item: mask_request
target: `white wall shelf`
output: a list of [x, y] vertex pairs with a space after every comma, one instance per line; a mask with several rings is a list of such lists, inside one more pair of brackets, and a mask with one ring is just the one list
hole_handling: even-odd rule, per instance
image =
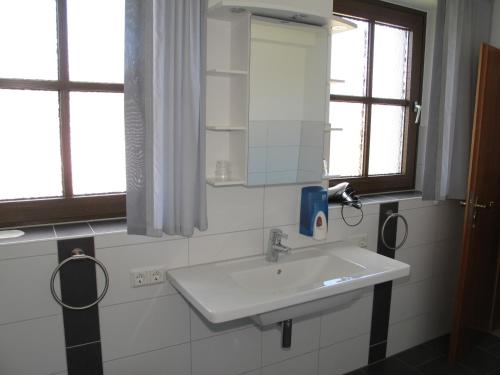
[[228, 126], [220, 125], [222, 126], [216, 125], [210, 125], [206, 126], [206, 129], [210, 131], [246, 131], [247, 129], [246, 127], [240, 126]]
[[215, 76], [219, 76], [236, 75], [243, 76], [248, 75], [248, 71], [243, 70], [229, 69], [210, 69], [208, 70], [207, 71], [207, 75]]
[[215, 187], [228, 186], [244, 185], [247, 183], [245, 182], [247, 181], [238, 179], [239, 180], [233, 180], [219, 181], [212, 177], [208, 177], [207, 179], [207, 183]]
[[[207, 183], [213, 186], [224, 186], [245, 185], [247, 173], [248, 116], [249, 66], [249, 45], [250, 15], [246, 12], [234, 14], [230, 12], [230, 18], [213, 18], [210, 13], [207, 22], [207, 64], [208, 68], [206, 72], [207, 83], [206, 108], [206, 138], [207, 156], [206, 163]], [[216, 165], [221, 159], [230, 162], [232, 180], [226, 181], [217, 181], [213, 178]]]

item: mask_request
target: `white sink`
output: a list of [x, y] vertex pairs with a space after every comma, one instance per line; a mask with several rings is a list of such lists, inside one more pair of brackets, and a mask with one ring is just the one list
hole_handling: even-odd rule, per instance
[[259, 324], [265, 325], [344, 305], [361, 296], [365, 288], [383, 282], [407, 276], [410, 269], [409, 265], [346, 243], [334, 243], [320, 246], [293, 250], [291, 254], [282, 256], [277, 264], [266, 260], [264, 256], [258, 256], [229, 261], [180, 268], [168, 271], [167, 276], [178, 291], [212, 323], [220, 323], [249, 316]]

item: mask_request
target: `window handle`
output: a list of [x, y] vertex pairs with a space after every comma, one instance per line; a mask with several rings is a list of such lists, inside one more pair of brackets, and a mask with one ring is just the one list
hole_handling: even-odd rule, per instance
[[413, 111], [417, 114], [415, 120], [415, 124], [419, 124], [421, 115], [422, 106], [416, 101], [415, 100]]

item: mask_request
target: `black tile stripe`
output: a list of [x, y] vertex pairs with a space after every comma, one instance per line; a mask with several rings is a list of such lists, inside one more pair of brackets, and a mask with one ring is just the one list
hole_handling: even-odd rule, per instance
[[[369, 359], [369, 363], [374, 363], [386, 358], [387, 341], [392, 291], [392, 280], [391, 281], [375, 285], [374, 291], [372, 317], [370, 338]], [[394, 259], [395, 255], [395, 250], [386, 247], [383, 243], [381, 230], [384, 222], [391, 213], [398, 213], [399, 202], [382, 203], [380, 207], [378, 232], [377, 253]], [[393, 219], [386, 224], [384, 235], [385, 241], [389, 246], [394, 247], [396, 243], [397, 229], [397, 220]]]
[[[96, 306], [83, 310], [71, 310], [63, 307], [63, 314], [66, 348], [68, 375], [102, 375], [102, 361], [98, 307]], [[61, 298], [64, 303], [74, 306], [81, 306], [89, 304], [96, 300], [97, 294], [96, 267], [94, 263], [88, 260], [80, 260], [66, 263], [60, 270]], [[93, 237], [85, 237], [58, 241], [58, 256], [60, 262], [71, 256], [74, 249], [79, 247], [86, 255], [95, 256], [94, 241]]]
[[387, 340], [369, 347], [369, 358], [368, 363], [371, 364], [378, 362], [385, 359], [386, 355], [387, 344]]
[[101, 342], [97, 342], [93, 343], [66, 349], [68, 368], [68, 375], [86, 375], [103, 374], [103, 369], [101, 349]]
[[372, 317], [372, 322], [370, 340], [370, 346], [374, 345], [387, 341], [389, 321], [391, 297], [392, 295], [392, 282], [389, 281], [381, 284], [375, 285], [374, 290], [373, 308]]

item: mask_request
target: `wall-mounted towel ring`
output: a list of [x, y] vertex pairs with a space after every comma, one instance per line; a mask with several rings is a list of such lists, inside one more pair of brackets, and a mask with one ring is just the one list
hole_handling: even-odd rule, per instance
[[[62, 261], [55, 269], [52, 274], [50, 283], [50, 287], [52, 295], [56, 302], [60, 305], [68, 309], [75, 310], [82, 310], [87, 309], [99, 303], [103, 299], [107, 292], [109, 285], [109, 275], [107, 270], [102, 262], [91, 256], [86, 255], [81, 249], [75, 248], [72, 252], [72, 256], [69, 257]], [[105, 279], [105, 284], [104, 288], [102, 292], [95, 301], [90, 304], [82, 306], [73, 306], [65, 304], [60, 297], [56, 293], [54, 284], [56, 275], [64, 265], [71, 261], [75, 261], [86, 260], [86, 259], [92, 261], [98, 265], [104, 273]]]
[[[408, 233], [409, 229], [408, 223], [405, 217], [401, 214], [397, 213], [393, 213], [392, 211], [387, 212], [388, 216], [383, 223], [381, 230], [381, 238], [383, 245], [387, 248], [391, 250], [397, 250], [401, 248], [405, 243], [408, 237]], [[385, 237], [385, 231], [387, 223], [394, 218], [397, 220], [399, 218], [403, 221], [405, 228], [405, 232], [403, 240], [397, 245], [393, 247], [388, 245], [386, 242]]]

